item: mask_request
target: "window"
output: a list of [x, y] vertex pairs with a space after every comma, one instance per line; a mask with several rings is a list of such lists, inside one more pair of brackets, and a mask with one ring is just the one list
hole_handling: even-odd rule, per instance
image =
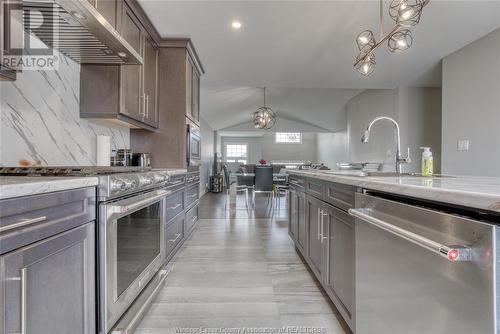
[[299, 133], [278, 132], [275, 135], [275, 142], [278, 143], [289, 143], [300, 144], [302, 141], [302, 135], [303, 134]]
[[247, 160], [247, 144], [226, 144], [226, 162], [237, 162], [241, 163], [246, 164]]

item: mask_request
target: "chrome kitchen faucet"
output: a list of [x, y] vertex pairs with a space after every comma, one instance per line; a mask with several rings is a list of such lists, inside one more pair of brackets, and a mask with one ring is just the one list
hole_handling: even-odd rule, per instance
[[410, 155], [410, 149], [408, 148], [406, 157], [401, 156], [400, 139], [400, 129], [398, 123], [393, 119], [389, 117], [383, 116], [379, 116], [381, 117], [377, 117], [370, 122], [361, 140], [364, 143], [368, 143], [371, 129], [374, 123], [381, 120], [386, 120], [392, 122], [394, 126], [395, 131], [396, 149], [396, 156], [395, 163], [396, 173], [400, 174], [403, 172], [402, 168], [402, 164], [411, 162]]

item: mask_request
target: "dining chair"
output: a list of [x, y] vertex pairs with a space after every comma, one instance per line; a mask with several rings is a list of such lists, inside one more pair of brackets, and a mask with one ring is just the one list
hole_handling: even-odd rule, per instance
[[272, 166], [255, 166], [255, 184], [253, 194], [253, 204], [255, 207], [255, 193], [266, 193], [270, 195], [271, 201], [271, 206], [274, 200], [273, 181], [273, 170]]
[[248, 187], [244, 185], [239, 185], [238, 186], [237, 181], [231, 181], [230, 179], [230, 175], [228, 167], [226, 164], [223, 164], [222, 169], [223, 169], [224, 179], [226, 187], [226, 191], [227, 199], [229, 202], [230, 191], [230, 187], [235, 183], [236, 183], [235, 188], [236, 186], [236, 194], [244, 192], [246, 197], [246, 206], [248, 211], [248, 204], [249, 200]]

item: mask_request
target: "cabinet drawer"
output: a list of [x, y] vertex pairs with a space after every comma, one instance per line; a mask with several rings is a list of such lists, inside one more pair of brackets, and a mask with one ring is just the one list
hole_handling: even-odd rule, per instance
[[186, 189], [186, 209], [196, 201], [198, 200], [199, 196], [199, 183], [198, 183]]
[[337, 183], [326, 183], [325, 190], [325, 195], [324, 199], [326, 202], [346, 211], [354, 206], [354, 196], [356, 189], [355, 187], [348, 185], [341, 184]]
[[171, 188], [183, 187], [186, 183], [186, 174], [180, 174], [178, 175], [174, 175], [170, 176], [169, 180], [166, 184], [166, 187], [170, 189]]
[[290, 186], [302, 191], [304, 191], [304, 184], [305, 180], [302, 178], [298, 177], [294, 175], [290, 175], [289, 178], [289, 182]]
[[94, 220], [96, 216], [96, 209], [95, 205], [96, 195], [95, 187], [24, 197], [20, 198], [8, 199], [0, 201], [0, 254], [7, 252], [54, 235], [81, 225]]
[[191, 173], [187, 174], [186, 181], [187, 184], [190, 185], [196, 183], [200, 181], [200, 177], [199, 172], [195, 172], [197, 173]]
[[322, 199], [323, 199], [324, 190], [324, 186], [323, 181], [309, 179], [305, 180], [305, 192], [317, 198]]
[[166, 202], [166, 216], [167, 222], [174, 218], [176, 216], [184, 210], [185, 192], [183, 191], [179, 191], [167, 197]]
[[167, 244], [166, 247], [166, 256], [168, 257], [178, 244], [183, 240], [184, 234], [184, 215], [181, 215], [176, 218], [167, 226], [166, 231], [166, 237], [165, 239]]
[[196, 224], [199, 219], [199, 215], [198, 211], [199, 207], [200, 206], [196, 205], [192, 208], [186, 213], [185, 226], [186, 235], [190, 235], [189, 234], [192, 230]]

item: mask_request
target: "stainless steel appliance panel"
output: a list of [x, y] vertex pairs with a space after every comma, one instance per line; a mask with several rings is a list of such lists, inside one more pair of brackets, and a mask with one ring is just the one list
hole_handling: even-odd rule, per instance
[[356, 209], [351, 209], [350, 213], [355, 216], [355, 265], [356, 307], [355, 330], [357, 334], [379, 333], [390, 334], [440, 334], [444, 333], [465, 334], [496, 334], [494, 277], [495, 267], [495, 248], [493, 237], [496, 226], [469, 219], [362, 194], [356, 194]]
[[196, 166], [200, 164], [201, 158], [201, 135], [200, 128], [193, 124], [187, 124], [187, 140], [186, 144], [187, 154], [187, 166]]
[[163, 264], [165, 257], [165, 251], [166, 197], [172, 192], [162, 189], [155, 190], [111, 202], [100, 203], [100, 248], [105, 250], [102, 260], [100, 273], [101, 289], [101, 331], [107, 333]]

